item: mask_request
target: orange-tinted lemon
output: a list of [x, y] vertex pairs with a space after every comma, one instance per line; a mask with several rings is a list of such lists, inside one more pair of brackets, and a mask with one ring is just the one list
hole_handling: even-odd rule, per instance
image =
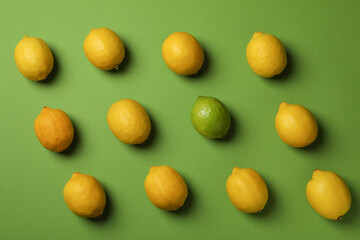
[[164, 210], [174, 211], [183, 206], [188, 194], [187, 186], [184, 180], [178, 172], [174, 169], [170, 167], [166, 166], [158, 166], [154, 167], [151, 167], [148, 176], [146, 177], [144, 185], [146, 193], [150, 201], [157, 207]]
[[148, 137], [150, 133], [151, 129], [151, 124], [150, 119], [146, 111], [142, 105], [136, 101], [129, 99], [123, 99], [113, 104], [110, 108], [107, 115], [107, 121], [110, 128], [114, 135], [122, 142], [128, 144], [140, 144], [144, 142]]
[[37, 117], [35, 121], [34, 126], [35, 132], [38, 139], [43, 146], [49, 150], [57, 152], [61, 152], [65, 150], [72, 143], [74, 135], [74, 129], [71, 121], [67, 114], [63, 111], [59, 109], [54, 109], [45, 106]]
[[194, 36], [188, 33], [184, 32], [175, 32], [167, 37], [162, 46], [162, 55], [167, 66], [173, 71], [178, 74], [183, 75], [190, 75], [195, 74], [199, 71], [203, 64], [204, 60], [204, 54], [203, 50], [201, 46]]
[[87, 57], [90, 62], [96, 67], [102, 70], [108, 70], [117, 69], [119, 65], [123, 60], [125, 55], [125, 49], [122, 41], [116, 33], [110, 29], [106, 28], [99, 28], [97, 29], [92, 29], [85, 39], [83, 45], [84, 50]]
[[92, 176], [75, 172], [70, 179], [66, 184], [63, 190], [64, 199], [67, 205], [72, 212], [81, 217], [88, 218], [94, 218], [98, 217], [102, 215], [106, 204], [106, 197], [104, 189], [100, 182]]

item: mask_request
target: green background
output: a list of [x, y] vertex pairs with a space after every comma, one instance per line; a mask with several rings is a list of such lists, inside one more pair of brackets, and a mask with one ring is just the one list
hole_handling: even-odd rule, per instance
[[[360, 142], [359, 113], [360, 1], [192, 1], [26, 1], [2, 0], [0, 11], [0, 70], [1, 74], [0, 87], [0, 188], [0, 239], [228, 239], [232, 237], [248, 239], [354, 239], [360, 235], [360, 179], [359, 146]], [[337, 172], [346, 180], [352, 192], [353, 202], [351, 209], [340, 223], [319, 217], [306, 200], [305, 187], [315, 168]], [[148, 143], [140, 146], [125, 145], [116, 139], [108, 128], [106, 117], [109, 107], [116, 101], [125, 98], [135, 99], [145, 107], [151, 118], [153, 129]], [[108, 195], [108, 206], [102, 220], [83, 219], [75, 215], [67, 208], [62, 195], [63, 186], [75, 171], [95, 176], [104, 186]], [[149, 169], [154, 165], [169, 165], [180, 172], [188, 184], [190, 192], [184, 208], [177, 212], [166, 212], [158, 209], [150, 203], [142, 186]], [[311, 110], [319, 123], [320, 129], [317, 143], [305, 149], [290, 148], [280, 140], [275, 130], [274, 119], [281, 101], [303, 105]], [[257, 215], [241, 213], [230, 203], [225, 188], [226, 180], [234, 166], [252, 168], [259, 172], [267, 182], [270, 193], [268, 204], [262, 213]], [[254, 74], [247, 63], [245, 55], [246, 46], [255, 30], [276, 35], [286, 47], [289, 61], [285, 74], [274, 79], [264, 79]], [[200, 74], [194, 77], [178, 76], [167, 68], [161, 56], [161, 46], [166, 36], [177, 31], [185, 31], [194, 35], [203, 46], [206, 56], [205, 65]], [[33, 127], [34, 120], [44, 105], [64, 110], [72, 118], [76, 131], [74, 144], [64, 153], [54, 153], [43, 148], [36, 138]], [[97, 69], [89, 63], [84, 54], [82, 44], [91, 28], [110, 27], [122, 38], [126, 47], [126, 58], [118, 72], [105, 72]], [[14, 48], [24, 35], [40, 37], [48, 43], [55, 56], [55, 69], [46, 82], [33, 82], [23, 77], [18, 71], [13, 58]], [[190, 120], [190, 110], [198, 95], [218, 97], [230, 110], [233, 122], [230, 134], [225, 140], [212, 140], [204, 138], [193, 129]]]

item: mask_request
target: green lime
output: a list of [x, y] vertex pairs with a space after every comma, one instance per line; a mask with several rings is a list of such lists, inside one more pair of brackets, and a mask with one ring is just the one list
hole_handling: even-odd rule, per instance
[[221, 138], [225, 136], [228, 131], [230, 127], [231, 121], [230, 113], [222, 102], [216, 98], [210, 97], [199, 96], [196, 101], [192, 109], [191, 114], [191, 120], [194, 127], [199, 133], [206, 137], [211, 138]]

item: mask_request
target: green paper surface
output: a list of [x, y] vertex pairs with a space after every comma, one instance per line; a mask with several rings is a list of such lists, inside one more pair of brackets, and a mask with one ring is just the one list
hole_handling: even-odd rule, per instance
[[[356, 239], [360, 236], [360, 163], [359, 159], [360, 45], [360, 1], [354, 1], [157, 1], [68, 1], [28, 1], [2, 0], [0, 10], [0, 72], [0, 136], [0, 238], [4, 240], [23, 239], [229, 239]], [[305, 189], [314, 169], [334, 171], [343, 177], [350, 187], [353, 200], [351, 209], [341, 222], [325, 220], [313, 210], [306, 199]], [[114, 137], [106, 122], [107, 111], [114, 102], [125, 98], [134, 99], [141, 103], [149, 113], [153, 127], [149, 142], [140, 146], [125, 145]], [[104, 217], [100, 220], [83, 219], [70, 212], [63, 199], [62, 190], [74, 171], [92, 175], [104, 185], [108, 198], [108, 204]], [[184, 208], [176, 212], [165, 212], [154, 207], [145, 194], [143, 184], [150, 166], [167, 165], [173, 167], [183, 176], [189, 187], [189, 196]], [[320, 127], [318, 140], [310, 148], [294, 149], [283, 143], [275, 132], [274, 119], [281, 101], [306, 106], [317, 119]], [[253, 168], [263, 176], [269, 188], [269, 201], [262, 214], [246, 214], [239, 211], [231, 204], [225, 189], [226, 181], [234, 166]], [[281, 76], [274, 79], [262, 78], [253, 73], [247, 63], [245, 53], [247, 44], [255, 31], [273, 34], [283, 42], [288, 54], [288, 67]], [[206, 55], [205, 64], [199, 75], [192, 77], [179, 76], [168, 69], [162, 58], [161, 45], [168, 35], [178, 31], [185, 31], [195, 36], [203, 47]], [[47, 151], [37, 140], [33, 126], [36, 117], [44, 105], [64, 110], [71, 118], [76, 130], [74, 144], [64, 154]], [[84, 54], [82, 43], [91, 28], [107, 27], [115, 31], [122, 39], [126, 48], [126, 57], [118, 72], [104, 72], [91, 65]], [[55, 57], [55, 66], [50, 78], [44, 82], [34, 82], [23, 77], [16, 68], [13, 55], [15, 46], [24, 35], [38, 37], [47, 42]], [[195, 131], [190, 120], [191, 108], [199, 95], [216, 97], [226, 105], [232, 116], [230, 135], [224, 140], [208, 140]]]

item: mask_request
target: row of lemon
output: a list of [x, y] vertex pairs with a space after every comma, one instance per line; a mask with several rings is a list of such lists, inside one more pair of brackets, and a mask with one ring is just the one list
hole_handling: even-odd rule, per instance
[[[167, 37], [162, 46], [162, 54], [165, 62], [170, 69], [176, 73], [182, 75], [189, 75], [196, 74], [202, 66], [204, 61], [204, 53], [201, 46], [195, 37], [188, 33], [184, 32], [175, 32]], [[269, 78], [279, 74], [283, 71], [287, 63], [287, 58], [285, 48], [278, 38], [270, 34], [264, 34], [260, 32], [255, 32], [247, 47], [246, 53], [248, 62], [254, 72], [263, 77]], [[84, 41], [83, 46], [85, 54], [90, 62], [96, 67], [102, 70], [107, 70], [118, 69], [125, 56], [125, 47], [120, 37], [113, 31], [107, 28], [99, 28], [97, 29], [92, 29]], [[16, 64], [20, 72], [29, 79], [36, 81], [44, 80], [52, 70], [54, 63], [54, 59], [51, 51], [46, 42], [39, 38], [25, 36], [16, 46], [14, 55]]]
[[[351, 203], [351, 195], [348, 187], [341, 177], [335, 173], [327, 171], [315, 170], [311, 179], [306, 186], [306, 192], [307, 198], [312, 207], [322, 216], [328, 219], [335, 220], [340, 220], [345, 213], [350, 209]], [[179, 173], [174, 169], [168, 166], [151, 167], [144, 184], [146, 194], [151, 202], [158, 208], [169, 211], [175, 211], [184, 205], [188, 195], [188, 191], [187, 184]], [[241, 168], [235, 167], [226, 182], [226, 190], [233, 205], [242, 212], [251, 213], [257, 213], [263, 210], [268, 200], [268, 189], [266, 184], [262, 177], [254, 170], [250, 168]], [[99, 181], [92, 176], [76, 172], [66, 184], [63, 191], [64, 199], [67, 205], [72, 212], [81, 217], [90, 218], [95, 218], [99, 217], [103, 214], [106, 203], [106, 195], [104, 189]], [[330, 185], [333, 189], [326, 188]]]
[[[135, 100], [127, 99], [123, 99], [114, 103], [108, 111], [107, 117], [107, 121], [111, 131], [121, 142], [128, 144], [140, 144], [147, 140], [151, 131], [151, 122], [149, 116], [143, 106]], [[281, 103], [275, 119], [275, 126], [278, 134], [283, 141], [289, 145], [295, 147], [304, 147], [314, 142], [318, 134], [318, 126], [316, 120], [309, 110], [301, 105]], [[37, 117], [34, 124], [35, 132], [41, 144], [46, 148], [52, 151], [61, 152], [68, 148], [73, 141], [74, 133], [74, 129], [71, 120], [65, 112], [59, 109], [55, 109], [45, 106]], [[208, 138], [221, 138], [226, 135], [231, 125], [231, 116], [225, 105], [218, 99], [211, 97], [206, 97], [200, 96], [197, 99], [191, 111], [191, 120], [194, 127], [199, 133]]]

